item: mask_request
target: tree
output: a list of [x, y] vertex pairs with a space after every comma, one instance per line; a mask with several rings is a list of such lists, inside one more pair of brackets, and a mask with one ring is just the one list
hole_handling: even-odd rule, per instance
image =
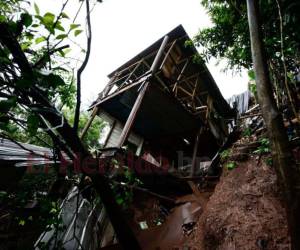
[[[299, 169], [293, 160], [286, 132], [284, 128], [281, 114], [278, 109], [284, 104], [288, 103], [293, 111], [295, 116], [298, 117], [296, 102], [297, 98], [292, 96], [291, 89], [297, 89], [293, 83], [293, 74], [299, 66], [299, 45], [300, 38], [298, 30], [299, 17], [298, 13], [300, 6], [299, 1], [287, 0], [275, 0], [267, 1], [247, 0], [248, 8], [248, 16], [246, 2], [234, 0], [227, 1], [211, 0], [203, 0], [202, 3], [207, 9], [212, 18], [213, 26], [198, 33], [195, 39], [198, 44], [203, 46], [202, 53], [208, 59], [212, 56], [219, 58], [227, 58], [229, 62], [228, 67], [239, 70], [243, 68], [250, 70], [254, 69], [258, 100], [267, 129], [272, 148], [272, 156], [277, 176], [285, 201], [288, 221], [292, 242], [292, 249], [300, 249], [299, 235], [300, 221], [299, 215], [300, 205], [300, 176]], [[261, 23], [258, 19], [258, 4], [261, 11]], [[277, 99], [277, 105], [274, 99], [273, 88]]]
[[[45, 95], [59, 110], [63, 110], [69, 122], [72, 122], [77, 119], [74, 123], [81, 130], [88, 118], [87, 112], [82, 112], [82, 120], [79, 116], [80, 99], [76, 99], [76, 92], [80, 94], [80, 84], [75, 87], [75, 81], [80, 81], [80, 76], [87, 63], [90, 51], [91, 35], [88, 36], [88, 47], [83, 64], [78, 71], [76, 80], [73, 73], [75, 69], [75, 65], [68, 56], [71, 49], [67, 43], [69, 38], [78, 36], [82, 31], [79, 24], [75, 23], [76, 17], [71, 21], [69, 16], [64, 11], [69, 1], [67, 0], [63, 3], [60, 12], [56, 14], [48, 12], [44, 14], [41, 13], [38, 6], [34, 3], [35, 14], [30, 13], [24, 8], [27, 7], [26, 1], [16, 0], [12, 1], [4, 1], [0, 3], [0, 21], [8, 24], [8, 28], [13, 32], [17, 32], [17, 37], [20, 42], [23, 52], [28, 56], [30, 64], [34, 66], [34, 74], [40, 79], [35, 87], [39, 88]], [[2, 136], [5, 131], [6, 136], [21, 142], [25, 142], [48, 147], [52, 145], [52, 141], [45, 131], [45, 125], [35, 113], [35, 112], [18, 104], [15, 88], [29, 88], [34, 84], [28, 79], [18, 78], [18, 74], [15, 70], [15, 65], [11, 65], [10, 56], [6, 48], [0, 47], [1, 76], [0, 109], [1, 113], [0, 118], [0, 127], [2, 131]], [[92, 126], [87, 136], [84, 141], [85, 145], [89, 145], [91, 148], [100, 146], [98, 140], [104, 125], [102, 121], [98, 119]], [[87, 15], [89, 20], [90, 10], [87, 6]], [[78, 110], [74, 111], [73, 107], [76, 103]], [[90, 20], [88, 27], [90, 35]], [[85, 2], [89, 7], [89, 1]]]
[[[45, 131], [53, 139], [53, 144], [68, 155], [71, 160], [79, 160], [80, 167], [82, 163], [81, 159], [92, 156], [82, 142], [61, 111], [61, 107], [68, 104], [60, 93], [58, 88], [71, 88], [71, 83], [67, 84], [60, 72], [70, 72], [62, 66], [66, 64], [60, 60], [68, 59], [66, 55], [69, 46], [63, 42], [70, 36], [76, 36], [80, 34], [79, 24], [74, 24], [76, 17], [67, 26], [68, 15], [63, 11], [70, 0], [65, 0], [58, 15], [48, 12], [41, 16], [39, 8], [35, 5], [36, 15], [29, 14], [24, 5], [29, 3], [24, 0], [14, 0], [12, 1], [1, 1], [0, 6], [0, 79], [1, 83], [0, 92], [0, 129], [4, 136], [13, 136], [14, 131], [10, 130], [11, 125], [18, 117], [18, 108], [27, 115], [27, 121], [23, 121], [25, 125], [30, 124]], [[81, 168], [83, 176], [89, 176], [92, 180], [93, 186], [99, 194], [120, 242], [125, 249], [139, 249], [139, 245], [132, 231], [123, 217], [113, 195], [110, 184], [109, 176], [88, 173], [85, 168]]]
[[44, 97], [48, 99], [60, 110], [64, 107], [71, 108], [74, 104], [75, 92], [73, 71], [74, 67], [67, 55], [70, 51], [69, 45], [66, 42], [69, 37], [76, 36], [81, 32], [79, 24], [73, 23], [64, 11], [68, 1], [65, 1], [58, 15], [48, 12], [41, 14], [38, 6], [34, 4], [35, 14], [32, 14], [27, 11], [28, 7], [27, 1], [15, 0], [13, 1], [2, 1], [0, 4], [0, 21], [3, 28], [14, 34], [20, 44], [22, 52], [26, 55], [29, 62], [33, 67], [33, 74], [37, 78], [37, 82], [33, 82], [29, 76], [21, 74], [21, 69], [11, 60], [13, 56], [2, 40], [0, 48], [1, 89], [0, 94], [0, 129], [8, 136], [16, 137], [25, 141], [27, 136], [38, 138], [49, 127], [35, 111], [34, 108], [26, 107], [27, 98], [23, 98], [18, 94], [21, 90], [29, 93], [30, 88], [35, 88], [42, 92]]
[[[89, 151], [95, 151], [99, 150], [102, 146], [99, 140], [101, 139], [103, 130], [107, 124], [99, 117], [95, 117], [88, 130], [85, 136], [82, 140], [85, 147], [89, 149]], [[90, 118], [90, 114], [87, 112], [80, 112], [80, 115], [78, 127], [79, 133], [81, 134], [84, 128], [84, 127]], [[64, 113], [66, 117], [70, 122], [72, 124], [74, 120], [74, 114], [73, 110], [66, 109], [65, 108]]]
[[259, 12], [256, 0], [247, 0], [249, 25], [252, 55], [255, 75], [256, 76], [258, 100], [261, 108], [263, 117], [268, 131], [268, 135], [272, 146], [272, 156], [278, 180], [283, 192], [285, 201], [290, 234], [291, 236], [292, 249], [300, 249], [300, 241], [299, 237], [300, 231], [300, 192], [299, 188], [300, 184], [300, 174], [299, 169], [293, 159], [288, 140], [281, 115], [276, 105], [273, 95], [271, 82], [269, 76], [268, 68], [264, 50], [264, 46], [261, 37], [262, 32], [259, 20]]
[[84, 60], [82, 64], [79, 68], [77, 72], [77, 98], [75, 110], [73, 126], [74, 130], [77, 132], [79, 124], [80, 111], [81, 101], [81, 75], [88, 63], [91, 51], [91, 45], [92, 37], [91, 24], [90, 11], [90, 7], [89, 0], [86, 0], [86, 7], [87, 31], [87, 49]]
[[[277, 102], [280, 108], [288, 103], [293, 110], [295, 118], [298, 112], [296, 90], [298, 88], [295, 84], [294, 74], [299, 70], [300, 47], [299, 49], [300, 35], [299, 28], [300, 18], [298, 14], [300, 10], [300, 5], [299, 1], [293, 0], [270, 0], [268, 1], [259, 1], [260, 5], [262, 20], [262, 38], [265, 45], [266, 55], [267, 60], [272, 79], [272, 83], [276, 92]], [[201, 48], [202, 56], [208, 60], [211, 57], [224, 58], [228, 59], [228, 68], [239, 70], [243, 68], [251, 71], [253, 67], [250, 44], [246, 2], [237, 0], [228, 0], [224, 1], [218, 0], [201, 0], [203, 6], [207, 9], [212, 21], [212, 27], [205, 29], [199, 31], [194, 40]]]

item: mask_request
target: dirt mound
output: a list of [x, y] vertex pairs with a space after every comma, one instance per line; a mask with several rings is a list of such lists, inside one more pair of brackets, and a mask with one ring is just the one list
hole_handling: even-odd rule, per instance
[[224, 170], [223, 174], [200, 219], [198, 223], [198, 245], [200, 249], [210, 249], [226, 250], [241, 249], [245, 250], [256, 249], [290, 249], [289, 239], [285, 211], [281, 203], [274, 170], [262, 161], [257, 165], [255, 157], [250, 157], [246, 162], [238, 163], [238, 167], [230, 171]]

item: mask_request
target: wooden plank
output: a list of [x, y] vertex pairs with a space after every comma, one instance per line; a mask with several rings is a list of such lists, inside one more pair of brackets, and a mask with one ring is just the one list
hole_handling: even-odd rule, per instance
[[175, 45], [177, 41], [177, 38], [176, 41], [175, 39], [173, 43], [172, 43], [165, 56], [162, 63], [161, 62], [160, 71], [162, 69], [170, 53]]
[[[135, 119], [138, 111], [142, 103], [143, 99], [150, 84], [150, 80], [147, 80], [142, 84], [140, 92], [136, 100], [127, 120], [125, 124], [121, 135], [119, 140], [118, 147], [121, 148], [126, 140], [128, 136]], [[167, 44], [169, 37], [165, 36], [158, 52], [150, 69], [151, 75], [155, 74], [158, 67], [158, 65], [162, 57], [163, 53], [164, 50]]]
[[178, 84], [178, 83], [181, 79], [183, 75], [186, 68], [190, 61], [191, 60], [187, 59], [177, 78], [175, 84], [174, 88], [173, 86], [173, 91], [174, 91]]

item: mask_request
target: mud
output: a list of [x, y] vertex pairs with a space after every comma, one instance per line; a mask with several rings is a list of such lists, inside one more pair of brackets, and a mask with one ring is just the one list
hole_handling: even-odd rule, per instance
[[237, 250], [241, 249], [245, 250], [264, 249], [268, 250], [283, 249], [290, 249], [290, 245], [287, 227], [286, 214], [281, 201], [274, 170], [265, 164], [262, 159], [258, 166], [255, 159], [252, 155], [247, 162], [238, 163], [238, 167], [230, 171], [224, 170], [220, 181], [216, 187], [214, 193], [210, 198], [205, 210], [198, 222], [198, 238], [194, 245], [199, 249]]

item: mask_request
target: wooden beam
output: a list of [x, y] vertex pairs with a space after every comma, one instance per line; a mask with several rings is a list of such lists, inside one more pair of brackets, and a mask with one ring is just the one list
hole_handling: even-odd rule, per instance
[[173, 92], [174, 91], [178, 84], [178, 83], [181, 79], [187, 66], [190, 61], [191, 60], [187, 59], [177, 78], [175, 84], [173, 88]]
[[191, 97], [193, 96], [192, 93], [189, 92], [185, 89], [180, 86], [178, 86], [177, 89], [179, 89], [183, 92]]
[[141, 79], [139, 79], [139, 80], [133, 83], [132, 84], [125, 87], [116, 92], [113, 93], [107, 96], [103, 99], [99, 101], [95, 104], [90, 107], [90, 109], [101, 104], [110, 99], [124, 92], [133, 87], [142, 83]]
[[177, 41], [178, 40], [174, 40], [167, 52], [160, 67], [160, 71], [162, 69], [170, 53], [175, 45]]
[[92, 123], [99, 110], [99, 107], [95, 106], [97, 107], [94, 107], [90, 118], [86, 124], [80, 136], [80, 138], [82, 141], [85, 135], [86, 135], [87, 131]]
[[150, 75], [143, 83], [141, 86], [141, 88], [138, 96], [131, 111], [122, 131], [118, 144], [118, 147], [121, 148], [126, 140], [128, 136], [136, 117], [138, 111], [142, 103], [142, 102], [151, 80], [151, 76], [155, 75], [155, 74], [157, 70], [165, 48], [167, 44], [169, 37], [165, 36], [163, 40], [159, 50], [156, 56], [150, 69], [151, 74]]
[[194, 146], [192, 162], [190, 174], [190, 177], [193, 177], [195, 174], [197, 159], [198, 145], [199, 147], [200, 137], [201, 135], [203, 130], [203, 126], [202, 125], [198, 133], [197, 134]]
[[108, 134], [106, 138], [104, 143], [103, 148], [105, 148], [110, 137], [114, 129], [117, 122], [115, 119], [112, 124]]

